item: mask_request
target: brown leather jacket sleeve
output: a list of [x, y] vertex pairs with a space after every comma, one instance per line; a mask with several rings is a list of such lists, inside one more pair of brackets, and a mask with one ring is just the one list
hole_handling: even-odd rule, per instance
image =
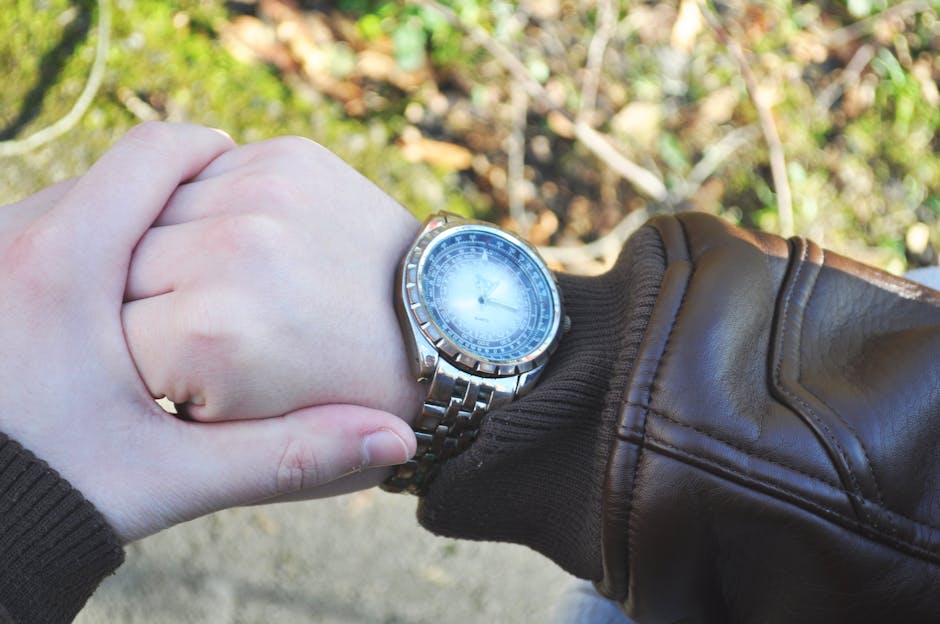
[[632, 238], [616, 267], [604, 277], [561, 279], [573, 327], [536, 390], [512, 406], [489, 415], [477, 441], [467, 452], [448, 462], [418, 509], [420, 522], [435, 532], [461, 537], [515, 541], [539, 550], [576, 575], [591, 579], [641, 624], [684, 622], [811, 623], [940, 622], [940, 294], [833, 254], [808, 241], [746, 231], [704, 214], [655, 218]]
[[833, 254], [810, 242], [748, 232], [701, 214], [654, 219], [667, 257], [663, 282], [623, 398], [605, 483], [602, 514], [603, 592], [622, 601], [640, 622], [940, 622], [940, 294]]

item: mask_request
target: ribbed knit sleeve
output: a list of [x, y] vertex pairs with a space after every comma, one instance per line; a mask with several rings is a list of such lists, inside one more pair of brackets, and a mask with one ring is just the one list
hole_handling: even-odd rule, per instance
[[601, 578], [601, 502], [608, 458], [624, 390], [662, 280], [666, 262], [659, 235], [652, 228], [643, 228], [634, 235], [611, 272], [595, 278], [558, 276], [571, 326], [533, 392], [486, 417], [477, 440], [466, 452], [446, 462], [419, 505], [418, 516], [423, 526], [436, 533], [459, 538], [512, 542], [527, 545], [547, 556], [576, 576], [594, 580]]
[[123, 562], [124, 554], [117, 536], [94, 506], [44, 462], [14, 441], [0, 433], [0, 622], [11, 620], [18, 624], [69, 622], [74, 618], [103, 578], [112, 573]]

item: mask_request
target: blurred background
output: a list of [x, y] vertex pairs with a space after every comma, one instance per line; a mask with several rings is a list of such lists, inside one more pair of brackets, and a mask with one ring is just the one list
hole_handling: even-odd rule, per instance
[[[7, 0], [0, 17], [0, 203], [12, 202], [55, 181], [79, 174], [130, 126], [148, 119], [189, 121], [224, 128], [240, 143], [297, 133], [328, 146], [419, 216], [441, 209], [495, 221], [540, 244], [555, 268], [598, 273], [612, 262], [623, 240], [651, 214], [697, 209], [782, 235], [798, 234], [894, 273], [938, 263], [934, 247], [940, 239], [940, 0], [803, 2], [555, 0], [412, 2], [279, 0]], [[543, 622], [567, 578], [550, 563], [520, 548], [435, 540], [416, 527], [411, 499], [367, 491], [339, 499], [281, 507], [234, 510], [190, 523], [130, 547], [126, 566], [103, 586], [80, 617], [79, 622]]]

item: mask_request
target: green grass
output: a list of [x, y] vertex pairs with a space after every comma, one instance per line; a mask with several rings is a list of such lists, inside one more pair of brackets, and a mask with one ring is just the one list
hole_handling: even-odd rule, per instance
[[[288, 86], [273, 68], [236, 61], [219, 43], [218, 31], [228, 14], [221, 2], [140, 0], [115, 2], [107, 76], [91, 108], [75, 129], [57, 141], [23, 157], [8, 158], [0, 163], [0, 202], [13, 201], [58, 180], [79, 174], [126, 130], [140, 121], [119, 99], [125, 89], [160, 106], [170, 119], [224, 128], [239, 142], [251, 142], [286, 134], [303, 135], [329, 147], [415, 212], [422, 215], [440, 207], [465, 213], [470, 210], [460, 195], [444, 193], [444, 186], [453, 181], [426, 166], [405, 162], [394, 145], [395, 132], [382, 122], [345, 119], [340, 106], [307, 89]], [[12, 126], [27, 108], [27, 123], [17, 125], [17, 136], [24, 137], [66, 115], [82, 89], [93, 62], [96, 38], [97, 4], [86, 0], [77, 3], [64, 0], [17, 0], [13, 11], [0, 11], [0, 67], [7, 81], [0, 93], [0, 129]]]

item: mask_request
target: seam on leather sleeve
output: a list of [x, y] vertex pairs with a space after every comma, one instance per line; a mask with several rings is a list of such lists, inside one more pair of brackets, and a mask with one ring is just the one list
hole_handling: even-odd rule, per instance
[[[802, 327], [804, 315], [815, 290], [816, 282], [824, 262], [824, 253], [816, 244], [796, 236], [791, 241], [791, 264], [778, 299], [774, 338], [771, 344], [772, 354], [772, 392], [801, 419], [824, 445], [841, 479], [858, 517], [873, 529], [878, 530], [878, 522], [871, 509], [870, 501], [874, 500], [883, 508], [883, 499], [867, 451], [856, 433], [841, 416], [830, 409], [800, 383]], [[890, 529], [894, 534], [897, 530], [889, 520]]]
[[648, 412], [672, 424], [698, 433], [749, 456], [757, 457], [761, 460], [781, 467], [819, 483], [844, 492], [842, 484], [821, 475], [813, 474], [803, 469], [798, 468], [785, 462], [762, 455], [755, 455], [753, 449], [748, 449], [703, 429], [680, 421], [661, 411], [650, 408]]
[[[640, 439], [635, 460], [630, 491], [627, 500], [628, 507], [627, 518], [627, 570], [633, 560], [635, 539], [633, 539], [637, 505], [633, 503], [642, 461], [647, 420], [654, 390], [662, 368], [662, 362], [667, 357], [674, 331], [679, 322], [695, 269], [691, 254], [688, 235], [681, 220], [675, 218], [673, 222], [678, 226], [678, 233], [675, 227], [670, 228], [672, 246], [677, 245], [679, 237], [684, 248], [685, 257], [670, 263], [667, 257], [667, 267], [660, 293], [665, 299], [672, 295], [673, 302], [676, 293], [671, 293], [669, 286], [675, 284], [674, 288], [682, 287], [678, 304], [673, 303], [667, 310], [671, 315], [668, 328], [655, 362], [655, 368], [647, 383], [642, 383], [638, 389], [631, 381], [630, 392], [626, 395], [625, 405], [637, 404], [630, 399], [636, 398], [634, 392], [639, 389], [643, 395], [641, 405], [642, 414], [637, 433]], [[648, 349], [642, 349], [641, 354], [648, 355]], [[652, 336], [648, 328], [647, 339]], [[655, 349], [658, 345], [648, 345]], [[656, 342], [655, 338], [649, 342]]]
[[[815, 482], [845, 493], [843, 485], [835, 481], [793, 466], [785, 462], [762, 455], [755, 454], [752, 449], [743, 448], [728, 440], [695, 426], [682, 422], [664, 412], [650, 408], [647, 412], [677, 427], [688, 429], [731, 448], [746, 456], [753, 457], [793, 472], [809, 479]], [[916, 519], [899, 512], [885, 508], [882, 510], [892, 516], [910, 523], [915, 526], [940, 534], [940, 527]], [[708, 459], [718, 466], [726, 467], [730, 470], [736, 470], [734, 467], [722, 462], [716, 456]], [[784, 483], [771, 483], [771, 485], [791, 491]], [[874, 505], [875, 501], [868, 501]]]
[[[759, 480], [744, 472], [705, 456], [672, 444], [648, 432], [644, 442], [648, 452], [659, 454], [681, 462], [691, 468], [704, 471], [735, 482], [753, 491], [760, 492], [784, 503], [793, 504], [812, 512], [823, 519], [827, 519], [861, 535], [890, 545], [909, 554], [934, 565], [940, 565], [940, 555], [935, 551], [884, 533], [873, 534], [858, 518], [852, 518], [797, 492], [765, 480]], [[936, 531], [936, 528], [912, 521], [918, 525]]]
[[[684, 300], [692, 268], [688, 258], [688, 245], [683, 226], [676, 217], [658, 217], [649, 222], [658, 232], [664, 256], [664, 272], [635, 357], [625, 392], [618, 402], [620, 410], [614, 446], [610, 451], [605, 480], [605, 504], [603, 509], [602, 538], [603, 578], [595, 584], [603, 595], [619, 600], [626, 598], [630, 557], [630, 526], [635, 507], [632, 498], [635, 494], [642, 449], [642, 433], [646, 416], [641, 408], [626, 407], [627, 403], [649, 403], [650, 392], [681, 304]], [[624, 440], [624, 431], [634, 431], [633, 439]]]

